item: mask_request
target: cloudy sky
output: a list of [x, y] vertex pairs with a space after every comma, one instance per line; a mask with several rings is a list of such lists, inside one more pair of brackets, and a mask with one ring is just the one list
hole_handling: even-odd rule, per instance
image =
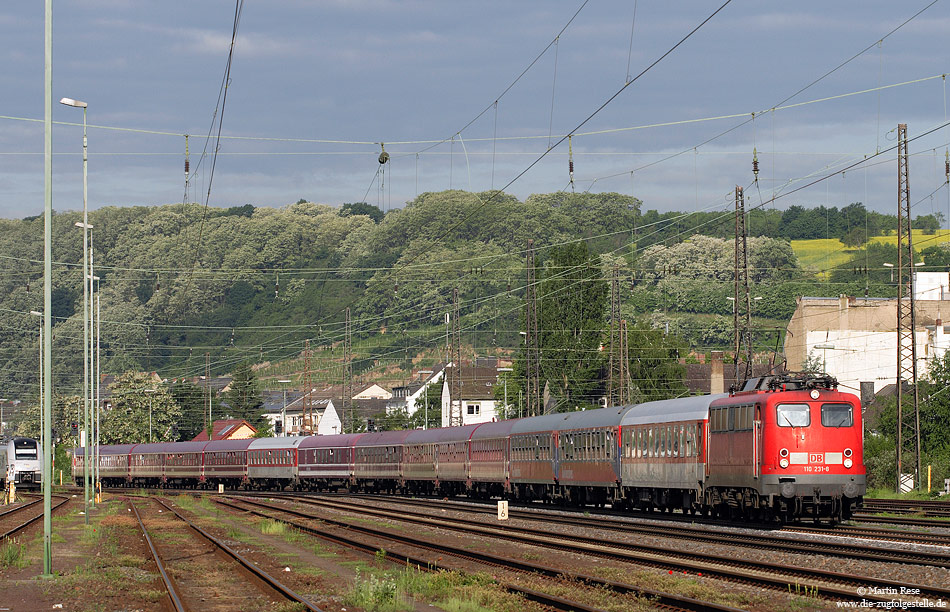
[[[666, 58], [624, 88], [625, 83], [653, 63], [711, 14], [719, 3], [591, 0], [450, 2], [367, 0], [250, 0], [240, 14], [210, 206], [282, 206], [300, 199], [335, 204], [365, 200], [386, 209], [401, 206], [421, 192], [454, 188], [478, 191], [502, 187], [519, 197], [569, 188], [567, 133], [572, 133], [576, 191], [615, 191], [640, 197], [646, 208], [689, 211], [726, 208], [736, 184], [746, 186], [753, 205], [782, 194], [771, 206], [865, 203], [885, 213], [896, 208], [896, 163], [893, 151], [798, 192], [800, 186], [895, 145], [895, 125], [907, 122], [911, 138], [946, 123], [950, 3], [943, 1], [754, 2], [735, 0]], [[183, 161], [188, 133], [192, 172], [188, 201], [206, 201], [211, 162], [201, 151], [213, 152], [212, 129], [235, 19], [234, 1], [57, 0], [54, 4], [53, 100], [54, 136], [54, 209], [81, 210], [81, 127], [81, 111], [55, 103], [64, 96], [89, 102], [89, 206], [180, 203], [185, 192]], [[43, 2], [3, 2], [0, 16], [0, 217], [19, 218], [43, 211], [43, 26]], [[912, 141], [911, 191], [919, 213], [948, 212], [950, 201], [944, 182], [944, 158], [950, 127]], [[760, 161], [759, 182], [753, 185], [752, 148]], [[379, 173], [380, 141], [392, 159]], [[586, 119], [623, 87], [623, 91], [585, 123]]]

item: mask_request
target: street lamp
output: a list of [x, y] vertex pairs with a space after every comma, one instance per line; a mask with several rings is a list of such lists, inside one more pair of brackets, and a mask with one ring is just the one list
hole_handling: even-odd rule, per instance
[[[152, 397], [153, 396], [149, 395], [149, 443], [152, 443]], [[145, 393], [152, 394], [156, 393], [156, 389], [144, 389], [143, 392]], [[210, 442], [210, 435], [209, 440]]]
[[[83, 360], [84, 364], [83, 389], [84, 419], [83, 431], [87, 449], [90, 436], [90, 397], [89, 364], [90, 360], [89, 341], [90, 336], [89, 327], [89, 285], [91, 281], [88, 266], [89, 258], [88, 231], [91, 227], [88, 223], [87, 188], [87, 125], [86, 121], [87, 103], [79, 100], [64, 97], [59, 102], [64, 105], [83, 109], [83, 222], [74, 224], [83, 229], [83, 258], [84, 340]], [[84, 450], [83, 474], [84, 488], [85, 523], [88, 524], [88, 512], [90, 504], [90, 487], [89, 460], [88, 453]]]
[[[287, 435], [288, 428], [286, 420], [286, 414], [287, 400], [286, 398], [287, 390], [285, 386], [283, 389], [283, 404], [281, 416], [282, 430], [281, 437], [286, 437]], [[291, 380], [287, 379], [281, 379], [276, 382], [283, 384], [287, 384], [291, 383]]]
[[[509, 417], [508, 416], [508, 406], [507, 385], [507, 381], [508, 377], [505, 375], [504, 382], [504, 388], [505, 410], [505, 418]], [[500, 367], [495, 369], [498, 372], [511, 372], [514, 370], [509, 367]]]
[[894, 264], [886, 262], [882, 264], [883, 266], [890, 269], [890, 282], [893, 283], [894, 281], [893, 274], [894, 268]]
[[818, 344], [813, 348], [823, 350], [823, 374], [828, 374], [827, 370], [826, 355], [827, 350], [833, 350], [837, 347], [831, 344]]
[[[427, 395], [428, 387], [428, 382], [423, 382], [424, 398], [424, 424], [423, 429], [427, 431], [428, 419], [428, 399]], [[420, 375], [425, 374], [430, 375], [434, 372], [431, 370], [420, 370], [419, 373]]]

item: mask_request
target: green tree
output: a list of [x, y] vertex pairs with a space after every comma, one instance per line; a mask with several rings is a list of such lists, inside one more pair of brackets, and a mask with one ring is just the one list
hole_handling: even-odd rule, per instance
[[672, 334], [666, 336], [662, 330], [652, 328], [647, 325], [640, 324], [628, 328], [628, 334], [630, 383], [634, 402], [650, 401], [684, 396], [689, 393], [685, 384], [686, 367], [678, 361], [687, 353], [685, 343]]
[[155, 442], [172, 441], [172, 429], [181, 419], [181, 409], [167, 389], [143, 374], [128, 372], [117, 377], [114, 383], [110, 385], [112, 404], [112, 408], [101, 416], [100, 440], [102, 444], [149, 443], [151, 429], [151, 440]]
[[603, 337], [608, 300], [608, 287], [602, 273], [599, 257], [592, 257], [585, 242], [576, 242], [551, 248], [543, 262], [538, 293], [540, 302], [539, 311], [540, 384], [542, 389], [547, 385], [556, 403], [553, 411], [565, 412], [597, 404], [603, 393], [604, 354], [599, 349]]
[[245, 419], [254, 426], [258, 428], [267, 423], [263, 416], [263, 402], [261, 393], [260, 384], [250, 364], [245, 362], [236, 366], [232, 373], [232, 379], [229, 390], [224, 393], [224, 402], [228, 407], [230, 414], [233, 418]]
[[378, 223], [383, 219], [384, 215], [383, 211], [376, 206], [362, 201], [357, 203], [344, 203], [340, 210], [341, 216], [360, 215], [365, 215], [370, 217], [374, 223]]

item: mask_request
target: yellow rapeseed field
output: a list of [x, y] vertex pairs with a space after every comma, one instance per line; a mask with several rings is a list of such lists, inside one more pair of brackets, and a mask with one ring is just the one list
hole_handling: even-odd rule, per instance
[[[821, 278], [827, 278], [829, 270], [835, 267], [846, 263], [857, 249], [846, 247], [839, 239], [815, 239], [811, 240], [792, 240], [791, 245], [798, 258], [803, 269], [816, 273]], [[950, 230], [939, 230], [934, 234], [928, 235], [919, 230], [913, 230], [913, 237], [914, 249], [917, 251], [940, 244], [950, 243]], [[896, 245], [897, 241], [896, 233], [889, 236], [878, 236], [871, 239], [872, 242]]]

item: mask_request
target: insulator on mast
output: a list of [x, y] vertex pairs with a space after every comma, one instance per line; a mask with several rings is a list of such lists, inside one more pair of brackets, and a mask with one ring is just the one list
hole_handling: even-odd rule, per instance
[[275, 287], [275, 299], [279, 297], [279, 273], [276, 274]]
[[758, 178], [759, 168], [759, 163], [757, 157], [757, 151], [754, 146], [753, 153], [753, 163], [752, 163], [755, 180], [757, 182]]
[[568, 135], [569, 147], [569, 176], [572, 193], [574, 190], [574, 166], [572, 150], [572, 135]]
[[389, 153], [385, 151], [384, 143], [381, 142], [381, 152], [378, 158], [379, 164], [382, 165], [386, 164], [389, 161], [390, 157]]
[[945, 149], [945, 172], [946, 182], [950, 184], [950, 149]]
[[190, 170], [189, 149], [188, 138], [189, 140], [189, 135], [185, 134], [185, 152], [184, 169], [184, 173], [187, 180]]

